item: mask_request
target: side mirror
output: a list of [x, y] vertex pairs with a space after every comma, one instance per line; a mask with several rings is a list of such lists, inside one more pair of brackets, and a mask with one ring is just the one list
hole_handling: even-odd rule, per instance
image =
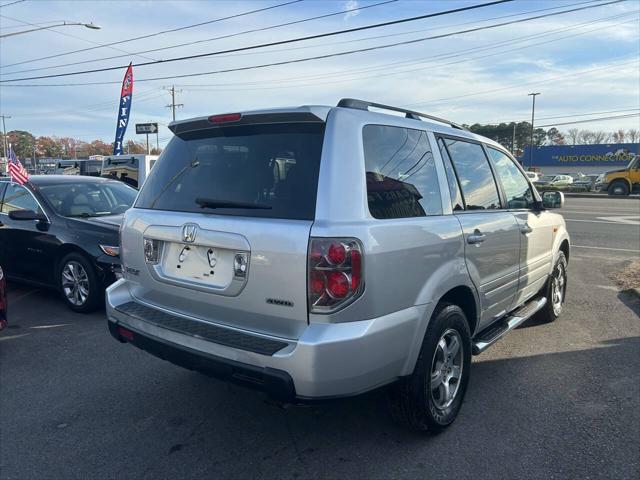
[[13, 220], [45, 220], [44, 216], [32, 210], [24, 209], [22, 210], [14, 210], [9, 212], [9, 218]]
[[563, 208], [565, 199], [564, 197], [564, 193], [559, 191], [546, 191], [542, 193], [542, 202], [544, 207], [550, 209]]

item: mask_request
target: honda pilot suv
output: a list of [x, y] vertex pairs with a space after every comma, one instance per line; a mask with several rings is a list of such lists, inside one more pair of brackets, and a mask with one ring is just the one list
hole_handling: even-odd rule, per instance
[[292, 403], [351, 396], [387, 385], [392, 413], [412, 429], [438, 431], [452, 424], [461, 406], [471, 371], [471, 356], [479, 354], [534, 314], [549, 322], [559, 317], [565, 300], [569, 239], [562, 216], [548, 211], [563, 205], [562, 192], [547, 192], [541, 197], [515, 159], [498, 144], [437, 117], [360, 100], [344, 99], [335, 107], [312, 106], [216, 115], [171, 123], [173, 137], [141, 189], [134, 207], [125, 213], [120, 246], [124, 277], [107, 290], [108, 327], [114, 337], [176, 364], [263, 390], [276, 399]]

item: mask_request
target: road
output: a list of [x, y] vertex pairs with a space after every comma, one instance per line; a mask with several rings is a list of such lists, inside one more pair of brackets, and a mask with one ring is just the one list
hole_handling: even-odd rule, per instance
[[607, 276], [640, 256], [640, 201], [569, 198], [564, 211], [574, 245], [570, 261], [570, 280], [566, 308], [560, 321], [546, 325], [528, 322], [474, 360], [469, 389], [459, 418], [450, 429], [434, 438], [404, 431], [388, 418], [382, 393], [309, 407], [282, 408], [267, 401], [261, 394], [230, 385], [179, 368], [112, 340], [106, 330], [103, 312], [85, 316], [70, 313], [53, 294], [21, 286], [12, 287], [9, 295], [11, 328], [0, 335], [0, 477], [4, 479], [139, 478], [392, 478], [541, 478], [640, 478], [640, 304], [634, 297], [619, 293]]

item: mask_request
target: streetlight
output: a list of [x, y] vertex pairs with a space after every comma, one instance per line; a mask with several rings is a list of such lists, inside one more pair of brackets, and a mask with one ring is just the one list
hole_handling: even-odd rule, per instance
[[48, 29], [57, 27], [66, 26], [83, 26], [89, 29], [96, 30], [102, 29], [99, 25], [97, 25], [92, 22], [87, 23], [79, 22], [70, 22], [64, 21], [57, 24], [50, 25], [11, 33], [2, 35], [0, 35], [0, 38], [4, 38], [36, 31]]
[[539, 92], [535, 92], [537, 93], [529, 93], [528, 96], [532, 96], [533, 103], [532, 104], [532, 112], [531, 129], [530, 142], [529, 163], [529, 168], [533, 167], [532, 166], [533, 144], [534, 135], [535, 101], [536, 96], [542, 94]]

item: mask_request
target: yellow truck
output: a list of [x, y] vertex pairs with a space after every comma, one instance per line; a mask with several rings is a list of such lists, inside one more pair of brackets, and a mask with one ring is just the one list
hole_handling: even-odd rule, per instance
[[601, 190], [606, 192], [610, 195], [615, 195], [626, 196], [632, 193], [640, 193], [640, 156], [636, 155], [629, 163], [627, 167], [623, 169], [610, 171], [605, 174], [602, 181]]

